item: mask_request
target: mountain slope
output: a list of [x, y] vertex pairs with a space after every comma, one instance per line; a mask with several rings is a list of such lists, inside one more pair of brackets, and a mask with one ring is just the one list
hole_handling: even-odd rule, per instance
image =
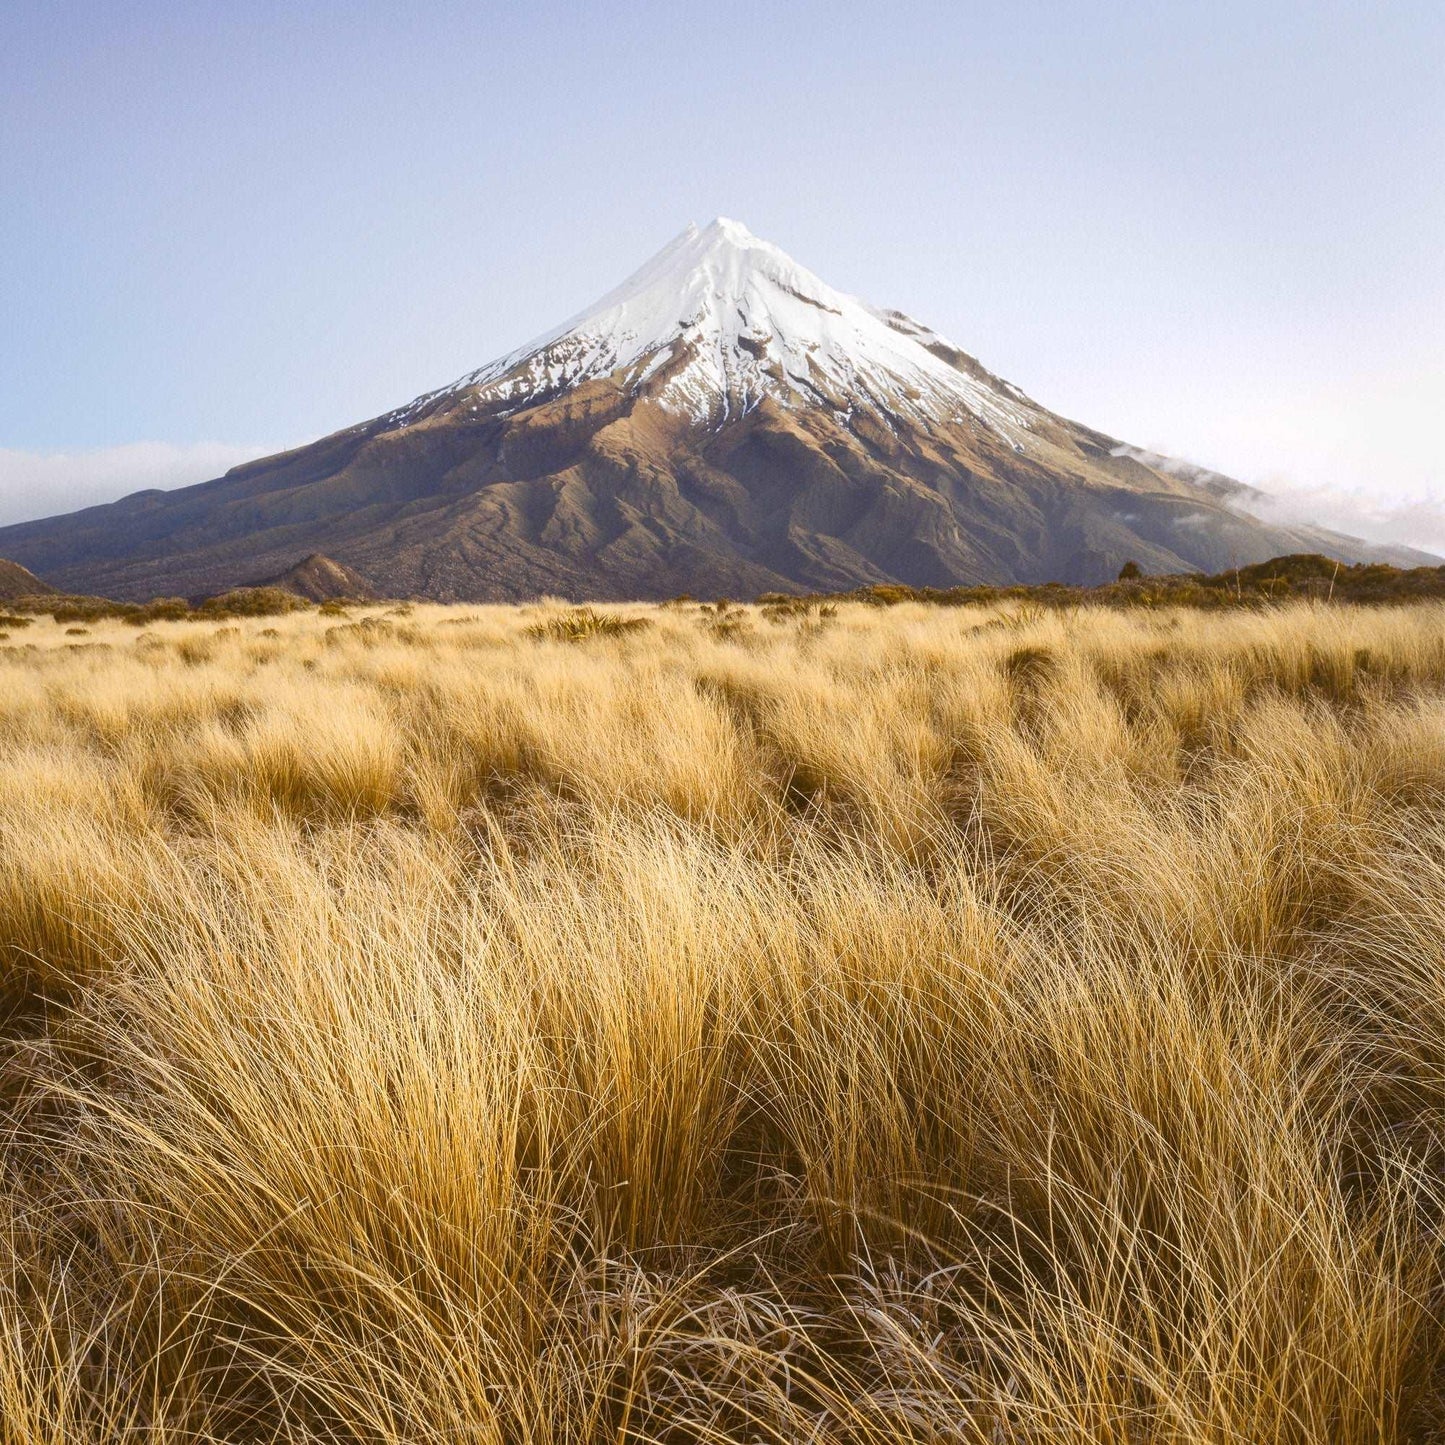
[[203, 592], [283, 571], [317, 551], [366, 576], [380, 593], [452, 600], [509, 599], [545, 593], [602, 598], [837, 589], [881, 581], [943, 586], [968, 582], [1101, 581], [1131, 557], [1149, 571], [1216, 570], [1289, 552], [1322, 551], [1347, 561], [1424, 559], [1312, 529], [1268, 526], [1239, 509], [1243, 485], [1142, 451], [1055, 415], [911, 318], [844, 296], [733, 221], [688, 228], [617, 290], [540, 340], [392, 413], [181, 492], [144, 492], [112, 505], [0, 530], [0, 550], [69, 588], [129, 597]]
[[24, 567], [0, 557], [0, 601], [9, 601], [22, 597], [54, 594], [56, 589], [44, 582]]
[[261, 580], [255, 585], [280, 589], [315, 602], [338, 600], [373, 600], [377, 594], [368, 581], [353, 569], [319, 553], [313, 553], [282, 573]]

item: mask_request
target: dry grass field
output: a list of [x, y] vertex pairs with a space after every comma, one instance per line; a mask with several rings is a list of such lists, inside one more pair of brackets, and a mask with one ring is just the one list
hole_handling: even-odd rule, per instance
[[1441, 1330], [1445, 1216], [1445, 607], [1040, 611], [1013, 600], [989, 607], [400, 608], [208, 622], [17, 624], [0, 646], [0, 1229], [0, 1439], [9, 1445], [97, 1442], [810, 1442], [1105, 1442], [1109, 1445], [1336, 1445], [1445, 1439]]

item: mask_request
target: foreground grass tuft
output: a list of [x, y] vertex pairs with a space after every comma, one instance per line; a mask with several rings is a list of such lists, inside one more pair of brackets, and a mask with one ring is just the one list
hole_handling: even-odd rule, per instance
[[593, 637], [618, 637], [645, 630], [650, 624], [646, 617], [622, 617], [612, 614], [599, 612], [589, 607], [579, 607], [557, 614], [527, 628], [528, 635], [537, 638], [568, 642], [578, 642]]

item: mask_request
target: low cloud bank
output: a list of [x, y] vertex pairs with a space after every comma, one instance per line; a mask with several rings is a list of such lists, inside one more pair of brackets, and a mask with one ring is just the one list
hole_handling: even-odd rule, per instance
[[1231, 504], [1270, 523], [1321, 526], [1370, 541], [1406, 546], [1445, 557], [1445, 490], [1423, 490], [1410, 494], [1383, 496], [1359, 489], [1300, 486], [1282, 482], [1265, 483], [1258, 494], [1231, 497]]
[[167, 490], [218, 477], [233, 466], [284, 449], [277, 446], [201, 442], [181, 445], [161, 442], [140, 442], [68, 452], [42, 452], [0, 448], [0, 525], [54, 515], [113, 500], [149, 487]]

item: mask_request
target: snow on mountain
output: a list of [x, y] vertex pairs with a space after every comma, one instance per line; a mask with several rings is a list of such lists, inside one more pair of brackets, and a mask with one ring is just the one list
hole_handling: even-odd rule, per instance
[[928, 348], [950, 345], [900, 312], [881, 311], [836, 290], [740, 223], [719, 217], [703, 229], [691, 224], [619, 287], [555, 330], [394, 414], [404, 425], [441, 396], [471, 393], [476, 405], [516, 410], [598, 378], [618, 375], [635, 392], [647, 388], [660, 406], [700, 424], [717, 424], [745, 414], [769, 396], [788, 408], [871, 406], [881, 413], [927, 423], [978, 421], [1000, 434], [1017, 450], [1024, 449], [1038, 412], [1016, 388], [964, 372]]

